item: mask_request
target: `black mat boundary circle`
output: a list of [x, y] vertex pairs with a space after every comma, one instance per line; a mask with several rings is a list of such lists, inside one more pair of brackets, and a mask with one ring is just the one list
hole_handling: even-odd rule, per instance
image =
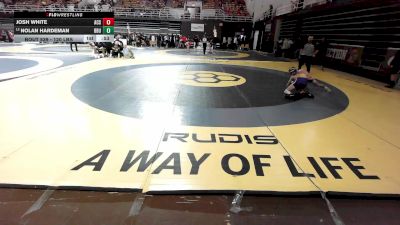
[[[182, 125], [195, 126], [218, 127], [249, 127], [276, 126], [305, 123], [325, 119], [345, 111], [349, 104], [349, 99], [345, 93], [332, 85], [326, 84], [332, 89], [331, 93], [324, 92], [321, 88], [312, 87], [311, 90], [316, 95], [316, 99], [303, 99], [298, 101], [288, 102], [285, 104], [274, 106], [264, 106], [256, 107], [251, 105], [245, 108], [206, 108], [179, 106], [174, 106], [179, 113], [179, 120]], [[88, 90], [84, 90], [78, 83], [89, 76], [98, 76], [100, 71], [102, 73], [117, 74], [120, 72], [138, 68], [164, 66], [199, 65], [208, 66], [213, 65], [225, 67], [242, 68], [246, 68], [259, 71], [266, 71], [278, 73], [285, 73], [276, 70], [247, 66], [205, 63], [168, 63], [166, 64], [154, 64], [132, 65], [112, 68], [87, 74], [75, 81], [71, 87], [71, 91], [74, 96], [81, 101], [95, 108], [112, 113], [133, 118], [141, 119], [141, 116], [126, 110], [118, 111], [107, 109], [85, 99], [85, 95], [88, 95]], [[118, 109], [118, 105], [112, 106]], [[178, 115], [171, 115], [172, 118]], [[142, 107], [138, 104], [138, 108]]]

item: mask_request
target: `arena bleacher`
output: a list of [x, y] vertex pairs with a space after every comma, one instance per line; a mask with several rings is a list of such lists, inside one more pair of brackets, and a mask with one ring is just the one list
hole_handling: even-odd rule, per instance
[[[186, 5], [184, 0], [151, 0], [153, 1], [145, 0], [121, 0], [115, 3], [111, 0], [101, 0], [98, 5], [107, 5], [116, 7], [133, 8], [145, 8], [160, 9], [165, 7], [176, 8], [182, 8]], [[203, 9], [222, 9], [227, 15], [234, 16], [249, 16], [244, 0], [203, 0]], [[27, 7], [26, 9], [30, 9], [28, 7], [48, 7], [52, 6], [59, 7], [65, 7], [68, 5], [78, 5], [80, 2], [80, 0], [31, 0], [21, 1], [5, 0], [4, 3], [5, 8]]]
[[0, 8], [0, 17], [11, 17], [14, 11], [96, 11], [114, 11], [116, 17], [130, 18], [167, 19], [189, 20], [193, 18], [202, 19], [211, 19], [236, 22], [249, 22], [253, 21], [253, 17], [249, 13], [243, 0], [204, 0], [201, 12], [191, 16], [185, 15], [186, 11], [186, 0], [157, 0], [153, 1], [145, 0], [120, 0], [115, 2], [111, 0], [103, 0], [88, 4], [80, 0], [55, 0], [57, 1], [45, 0], [42, 1], [36, 0], [19, 1], [15, 3], [11, 0], [6, 0]]
[[246, 16], [250, 15], [249, 14], [247, 10], [246, 5], [244, 0], [204, 0], [203, 3], [203, 9], [223, 9], [225, 13], [229, 15]]

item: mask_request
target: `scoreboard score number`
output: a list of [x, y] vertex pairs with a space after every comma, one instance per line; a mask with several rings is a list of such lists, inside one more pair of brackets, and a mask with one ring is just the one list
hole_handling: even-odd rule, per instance
[[103, 18], [103, 26], [114, 26], [114, 18]]

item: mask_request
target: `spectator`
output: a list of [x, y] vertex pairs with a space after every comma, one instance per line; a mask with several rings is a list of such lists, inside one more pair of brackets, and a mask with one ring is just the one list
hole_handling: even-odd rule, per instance
[[186, 49], [187, 47], [187, 51], [189, 54], [190, 50], [191, 41], [189, 37], [185, 43]]
[[298, 37], [295, 41], [293, 46], [294, 48], [294, 57], [298, 59], [299, 59], [300, 55], [300, 51], [303, 47], [305, 43], [304, 42], [302, 38], [300, 37]]
[[282, 55], [283, 40], [281, 39], [279, 39], [276, 46], [275, 57], [281, 57]]
[[303, 9], [304, 7], [304, 0], [298, 0], [297, 8], [299, 9]]
[[157, 47], [160, 48], [161, 47], [162, 39], [160, 35], [157, 35]]
[[182, 36], [181, 39], [182, 48], [183, 46], [187, 46], [185, 45], [188, 40], [188, 38], [186, 36]]
[[268, 14], [268, 18], [272, 18], [273, 12], [273, 5], [270, 5], [269, 8]]
[[274, 44], [272, 35], [268, 35], [267, 37], [266, 44], [266, 51], [270, 53], [274, 52], [273, 51], [273, 46]]
[[238, 36], [235, 36], [233, 40], [234, 47], [233, 45], [234, 50], [237, 50], [239, 41], [238, 40]]
[[287, 57], [286, 58], [289, 56], [290, 52], [291, 45], [293, 44], [293, 41], [287, 38], [285, 38], [283, 42], [282, 47], [283, 57]]
[[198, 35], [195, 35], [194, 40], [195, 46], [195, 48], [196, 50], [199, 44], [199, 39]]

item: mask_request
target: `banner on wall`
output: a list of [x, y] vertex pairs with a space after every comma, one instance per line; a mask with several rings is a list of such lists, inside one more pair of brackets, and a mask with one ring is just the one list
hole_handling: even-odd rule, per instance
[[330, 44], [330, 46], [327, 50], [326, 57], [327, 58], [333, 61], [340, 61], [341, 63], [357, 67], [360, 66], [363, 52], [364, 48], [364, 46], [355, 45], [335, 44]]
[[380, 63], [379, 70], [380, 74], [389, 74], [390, 72], [390, 68], [389, 64], [390, 62], [397, 52], [398, 50], [399, 52], [400, 48], [388, 48], [386, 52], [385, 59]]
[[204, 24], [201, 24], [191, 23], [191, 31], [194, 32], [204, 32]]

